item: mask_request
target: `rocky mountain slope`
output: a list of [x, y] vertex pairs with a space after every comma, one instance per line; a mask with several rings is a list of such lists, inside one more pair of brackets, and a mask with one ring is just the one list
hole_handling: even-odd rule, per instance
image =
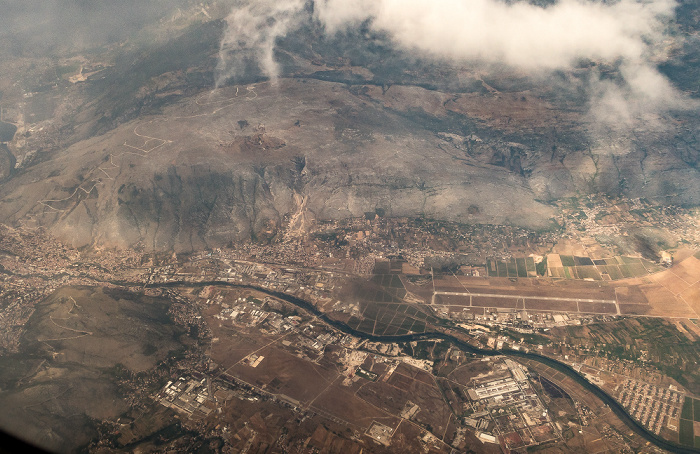
[[[1, 102], [8, 112], [3, 119], [21, 126], [9, 146], [19, 164], [0, 186], [0, 218], [3, 222], [47, 227], [52, 233], [76, 246], [101, 245], [184, 251], [248, 240], [266, 241], [276, 238], [292, 219], [334, 219], [378, 211], [397, 217], [421, 216], [468, 223], [513, 224], [535, 229], [550, 228], [555, 200], [590, 193], [641, 197], [663, 204], [700, 205], [700, 145], [697, 140], [700, 118], [692, 109], [654, 113], [650, 118], [613, 128], [599, 124], [584, 88], [593, 75], [605, 72], [613, 79], [619, 68], [593, 64], [570, 71], [530, 78], [511, 69], [449, 64], [415, 58], [391, 47], [382, 36], [360, 28], [338, 36], [328, 36], [311, 20], [277, 42], [276, 53], [281, 75], [275, 84], [253, 70], [220, 88], [213, 88], [223, 21], [210, 20], [184, 28], [171, 39], [154, 46], [118, 53], [96, 76], [76, 84], [60, 80], [53, 86], [33, 93], [31, 103], [6, 96]], [[697, 47], [678, 47], [661, 68], [690, 98], [697, 95]], [[691, 40], [697, 24], [689, 20], [681, 31]]]

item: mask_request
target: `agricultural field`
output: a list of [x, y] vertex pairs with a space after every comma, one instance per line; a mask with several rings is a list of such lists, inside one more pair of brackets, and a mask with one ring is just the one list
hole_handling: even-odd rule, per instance
[[679, 440], [681, 444], [700, 448], [700, 399], [696, 399], [686, 396], [681, 415]]
[[625, 362], [641, 367], [652, 367], [657, 371], [675, 380], [692, 393], [700, 393], [700, 371], [696, 365], [700, 360], [700, 338], [693, 329], [693, 320], [670, 321], [659, 318], [639, 318], [621, 319], [606, 323], [595, 323], [584, 326], [555, 327], [545, 335], [552, 340], [565, 339], [571, 351], [583, 352], [587, 350], [597, 357], [603, 358], [621, 365]]
[[426, 324], [435, 324], [439, 320], [434, 316], [430, 315], [416, 306], [408, 304], [394, 304], [378, 302], [365, 302], [360, 304], [363, 310], [360, 317], [351, 317], [347, 324], [352, 328], [364, 332], [377, 335], [400, 335], [412, 333], [421, 333], [426, 331]]
[[[406, 294], [406, 290], [399, 276], [395, 274], [382, 274], [373, 276], [372, 281], [380, 286], [382, 291], [392, 297], [391, 301], [403, 299]], [[387, 296], [380, 296], [381, 300], [386, 300]], [[367, 298], [371, 300], [375, 298]]]
[[[434, 304], [475, 307], [474, 298], [478, 295], [482, 300], [488, 293], [491, 302], [480, 301], [478, 306], [483, 307], [554, 311], [564, 311], [616, 315], [643, 316], [657, 316], [696, 319], [700, 318], [700, 259], [692, 255], [682, 258], [670, 268], [661, 268], [640, 258], [622, 257], [593, 260], [582, 256], [550, 254], [546, 260], [548, 278], [525, 278], [491, 277], [485, 278], [448, 275], [436, 275], [433, 283], [435, 291]], [[490, 274], [501, 268], [493, 260], [487, 267]], [[594, 265], [585, 265], [591, 261]]]
[[588, 257], [567, 255], [551, 254], [547, 256], [548, 271], [547, 275], [554, 278], [605, 281], [612, 281], [646, 276], [664, 270], [661, 267], [643, 258], [622, 256], [593, 260]]
[[509, 277], [513, 278], [522, 277], [536, 277], [537, 275], [536, 266], [533, 257], [521, 257], [517, 258], [512, 258], [509, 260], [503, 260], [487, 259], [487, 271], [489, 277]]
[[434, 324], [438, 322], [437, 318], [418, 305], [406, 303], [402, 300], [407, 293], [401, 278], [395, 274], [377, 274], [369, 282], [358, 284], [355, 295], [359, 299], [360, 314], [350, 317], [347, 323], [350, 327], [359, 331], [376, 335], [400, 335], [426, 332], [426, 324]]

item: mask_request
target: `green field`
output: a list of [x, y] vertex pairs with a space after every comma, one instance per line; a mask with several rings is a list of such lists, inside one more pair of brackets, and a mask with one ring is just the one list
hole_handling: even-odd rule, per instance
[[577, 266], [593, 266], [594, 264], [592, 260], [588, 257], [583, 257], [575, 256], [574, 259], [576, 263]]
[[564, 277], [564, 273], [563, 268], [557, 267], [550, 267], [549, 270], [550, 272], [552, 277], [557, 277], [559, 278]]
[[353, 329], [358, 329], [359, 324], [361, 323], [361, 319], [353, 316], [348, 320], [347, 324]]
[[700, 400], [687, 397], [685, 397], [684, 403], [681, 414], [679, 439], [682, 445], [683, 444], [691, 446], [700, 447], [700, 434], [694, 434], [694, 421], [700, 422]]
[[497, 264], [498, 271], [497, 276], [500, 277], [508, 277], [507, 266], [506, 262], [500, 261]]
[[682, 419], [680, 422], [680, 429], [679, 440], [681, 444], [690, 446], [694, 446], [695, 438], [693, 430], [693, 422], [689, 420]]
[[379, 335], [384, 335], [384, 334], [389, 327], [390, 326], [386, 323], [381, 322], [377, 321], [375, 325], [374, 332], [374, 334]]
[[580, 279], [586, 279], [603, 280], [599, 272], [596, 267], [592, 266], [579, 266], [575, 268]]
[[612, 258], [592, 260], [588, 257], [560, 255], [563, 268], [552, 268], [552, 277], [556, 277], [570, 279], [584, 279], [603, 280], [602, 274], [608, 274], [611, 280], [614, 280], [646, 276], [651, 273], [657, 272], [662, 270], [662, 268], [651, 262], [642, 258], [622, 256]]
[[599, 269], [604, 272], [607, 272], [611, 279], [614, 280], [622, 279], [623, 277], [622, 273], [617, 265], [607, 265], [605, 266], [600, 266]]
[[511, 258], [507, 263], [508, 278], [509, 277], [517, 277], [518, 274], [516, 260]]
[[563, 266], [566, 267], [571, 267], [576, 265], [575, 260], [573, 256], [563, 255], [561, 255], [560, 258]]
[[[563, 267], [557, 268], [551, 268], [551, 276], [556, 278], [575, 279], [584, 279], [603, 280], [602, 274], [608, 274], [611, 280], [615, 280], [645, 276], [663, 270], [659, 266], [645, 259], [636, 257], [621, 256], [610, 258], [593, 260], [588, 257], [567, 255], [560, 255]], [[514, 258], [506, 260], [487, 259], [487, 272], [489, 277], [536, 277], [536, 266], [532, 257]]]
[[682, 410], [681, 418], [689, 420], [693, 419], [693, 399], [689, 397], [685, 397], [684, 404]]
[[504, 260], [486, 259], [486, 269], [489, 277], [507, 277], [512, 278], [521, 277], [519, 278], [533, 277], [537, 276], [536, 266], [532, 257], [520, 257]]
[[[382, 300], [375, 294], [375, 301], [361, 301], [361, 318], [352, 316], [347, 322], [350, 327], [359, 331], [377, 335], [399, 335], [411, 332], [425, 332], [427, 323], [436, 324], [438, 319], [414, 306], [405, 303], [399, 304]], [[387, 279], [384, 284], [391, 284]]]

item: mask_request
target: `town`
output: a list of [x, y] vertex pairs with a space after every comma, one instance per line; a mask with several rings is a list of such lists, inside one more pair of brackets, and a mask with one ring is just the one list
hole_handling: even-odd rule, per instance
[[[41, 230], [0, 226], [1, 301], [0, 350], [8, 354], [19, 352], [25, 327], [37, 304], [64, 288], [100, 287], [169, 300], [169, 317], [198, 340], [203, 349], [175, 362], [139, 386], [133, 377], [122, 381], [131, 401], [143, 409], [146, 396], [185, 418], [186, 426], [224, 439], [243, 450], [250, 440], [263, 439], [264, 430], [236, 428], [241, 420], [223, 421], [233, 402], [270, 403], [304, 421], [325, 421], [351, 428], [350, 441], [397, 448], [409, 431], [427, 450], [448, 451], [479, 443], [487, 453], [490, 446], [519, 449], [540, 444], [586, 442], [597, 438], [623, 452], [641, 440], [623, 436], [618, 425], [585, 394], [567, 393], [557, 374], [503, 356], [479, 359], [436, 341], [374, 342], [362, 336], [389, 337], [441, 333], [488, 352], [527, 351], [560, 361], [615, 398], [635, 420], [655, 434], [677, 443], [693, 434], [689, 419], [680, 416], [684, 400], [700, 392], [700, 380], [689, 365], [681, 375], [668, 376], [672, 366], [697, 364], [697, 351], [682, 345], [700, 339], [700, 328], [692, 308], [656, 297], [675, 273], [693, 273], [700, 258], [691, 252], [700, 248], [696, 213], [679, 208], [657, 208], [639, 200], [611, 201], [572, 200], [562, 207], [557, 230], [538, 232], [503, 226], [466, 226], [424, 220], [384, 218], [382, 213], [367, 213], [365, 218], [315, 223], [307, 234], [266, 244], [250, 243], [200, 252], [153, 252], [138, 244], [132, 250], [76, 249], [63, 245]], [[652, 225], [652, 219], [682, 240], [684, 246], [671, 255], [672, 243], [643, 256], [621, 245], [592, 240], [591, 231], [602, 237]], [[305, 394], [297, 381], [278, 372], [280, 361], [303, 376], [312, 373], [324, 378], [315, 385], [316, 394]], [[424, 399], [400, 393], [411, 387], [422, 390]], [[329, 396], [354, 395], [349, 403], [340, 405]], [[277, 295], [301, 300], [309, 306], [297, 307]], [[331, 432], [317, 433], [318, 440], [330, 440]], [[228, 352], [233, 343], [241, 343], [234, 357]], [[367, 422], [352, 412], [374, 414]], [[259, 337], [270, 341], [262, 346], [250, 340]], [[122, 425], [105, 422], [113, 430], [123, 430]], [[128, 435], [138, 438], [138, 430], [132, 426]], [[345, 333], [328, 321], [345, 325]]]

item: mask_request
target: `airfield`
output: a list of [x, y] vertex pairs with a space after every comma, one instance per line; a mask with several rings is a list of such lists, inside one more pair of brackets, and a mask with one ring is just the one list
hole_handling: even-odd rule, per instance
[[647, 265], [639, 277], [611, 280], [590, 280], [550, 277], [477, 277], [435, 272], [422, 276], [401, 274], [400, 268], [374, 276], [368, 281], [356, 282], [354, 293], [336, 295], [340, 300], [357, 300], [356, 306], [346, 306], [345, 312], [353, 307], [351, 315], [334, 314], [354, 329], [375, 335], [399, 335], [424, 332], [439, 324], [439, 318], [486, 318], [492, 313], [515, 312], [562, 314], [577, 316], [592, 316], [657, 317], [669, 319], [700, 319], [700, 253], [681, 252], [677, 263], [668, 268]]
[[436, 276], [433, 281], [434, 286], [429, 305], [447, 307], [451, 311], [462, 311], [482, 315], [491, 310], [516, 310], [608, 315], [661, 317], [668, 318], [700, 318], [700, 253], [687, 256], [668, 269], [654, 273], [645, 273], [640, 277], [610, 281], [594, 281], [569, 279], [515, 278], [488, 278], [448, 275]]

